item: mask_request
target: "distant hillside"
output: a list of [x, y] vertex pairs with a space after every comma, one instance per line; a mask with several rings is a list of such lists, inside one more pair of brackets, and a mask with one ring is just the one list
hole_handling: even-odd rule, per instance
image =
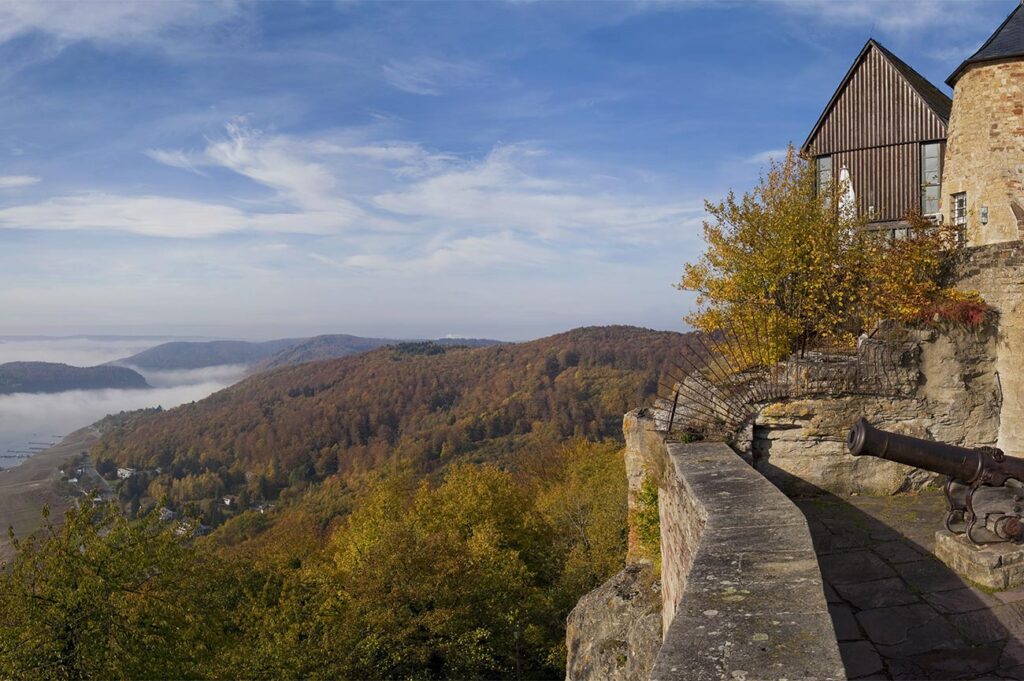
[[[255, 372], [307, 362], [338, 358], [369, 351], [384, 346], [402, 342], [394, 339], [367, 338], [343, 334], [333, 334], [307, 338], [280, 339], [262, 342], [236, 341], [178, 341], [165, 343], [111, 363], [112, 365], [137, 368], [145, 370], [186, 370], [222, 365], [249, 365]], [[496, 344], [501, 341], [481, 339], [442, 339], [434, 342], [439, 344], [478, 347]]]
[[174, 506], [203, 501], [205, 512], [220, 513], [219, 494], [245, 492], [247, 500], [272, 500], [288, 488], [300, 489], [336, 474], [342, 480], [353, 480], [390, 462], [415, 471], [428, 472], [454, 461], [496, 459], [512, 456], [526, 446], [578, 436], [594, 439], [621, 438], [622, 413], [653, 398], [663, 366], [689, 348], [690, 335], [619, 326], [579, 329], [540, 340], [472, 349], [453, 349], [430, 343], [405, 343], [342, 359], [302, 364], [264, 372], [198, 402], [164, 412], [135, 415], [110, 428], [94, 450], [100, 465], [126, 465], [153, 473], [137, 476], [124, 500], [167, 497]]
[[85, 390], [115, 388], [128, 389], [142, 389], [150, 387], [142, 376], [131, 369], [115, 366], [76, 367], [65, 364], [44, 362], [12, 362], [0, 365], [0, 394], [25, 392], [30, 393], [53, 393], [74, 390]]
[[[391, 345], [400, 342], [387, 339], [365, 338], [340, 334], [318, 336], [281, 351], [259, 363], [254, 369], [258, 371], [315, 361], [334, 359], [372, 350], [387, 345]], [[500, 343], [500, 341], [481, 339], [441, 339], [433, 342], [441, 346], [483, 347]]]
[[343, 334], [332, 334], [319, 336], [303, 340], [270, 356], [257, 364], [253, 370], [259, 371], [308, 362], [334, 359], [375, 349], [396, 342], [395, 340], [375, 338], [366, 338]]
[[178, 341], [161, 344], [131, 356], [111, 363], [116, 365], [134, 367], [151, 370], [170, 370], [193, 369], [222, 365], [252, 365], [286, 349], [302, 343], [305, 339], [281, 339], [262, 342], [232, 341], [206, 341], [198, 342]]

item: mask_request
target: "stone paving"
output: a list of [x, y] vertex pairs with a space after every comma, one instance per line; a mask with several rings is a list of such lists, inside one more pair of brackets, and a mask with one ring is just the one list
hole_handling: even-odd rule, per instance
[[973, 587], [932, 556], [935, 531], [941, 527], [945, 511], [942, 492], [930, 491], [892, 497], [837, 497], [829, 494], [795, 501], [807, 517], [825, 584], [826, 596], [849, 679], [1024, 679], [1024, 588], [991, 594]]

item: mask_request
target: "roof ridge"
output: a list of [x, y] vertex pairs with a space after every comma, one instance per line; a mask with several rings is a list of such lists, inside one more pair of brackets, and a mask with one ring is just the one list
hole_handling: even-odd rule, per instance
[[953, 101], [926, 78], [873, 38], [869, 38], [840, 82], [800, 149], [806, 150], [829, 114], [841, 93], [846, 87], [856, 70], [872, 47], [877, 48], [882, 55], [932, 112], [944, 122], [948, 122]]

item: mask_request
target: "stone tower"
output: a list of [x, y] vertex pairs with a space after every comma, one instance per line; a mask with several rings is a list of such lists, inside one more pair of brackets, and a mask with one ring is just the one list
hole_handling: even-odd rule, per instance
[[953, 105], [949, 124], [942, 183], [942, 213], [946, 221], [966, 227], [967, 244], [974, 246], [1024, 238], [1024, 4], [1017, 7], [976, 53], [961, 64], [946, 81], [954, 90]]

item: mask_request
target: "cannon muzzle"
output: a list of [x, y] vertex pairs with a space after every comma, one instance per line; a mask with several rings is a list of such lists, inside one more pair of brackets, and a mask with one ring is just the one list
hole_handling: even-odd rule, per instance
[[862, 417], [854, 425], [848, 434], [847, 445], [851, 453], [856, 456], [868, 455], [908, 465], [949, 476], [965, 484], [972, 484], [981, 475], [984, 461], [982, 453], [976, 450], [911, 437], [874, 428]]

